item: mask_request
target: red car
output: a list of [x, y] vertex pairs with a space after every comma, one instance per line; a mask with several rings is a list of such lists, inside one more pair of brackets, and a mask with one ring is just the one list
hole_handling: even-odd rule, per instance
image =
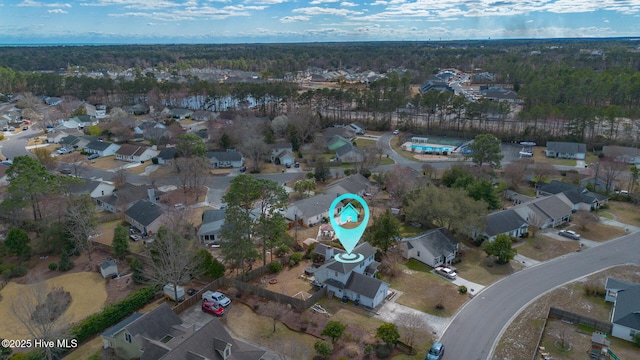
[[202, 310], [203, 311], [214, 315], [218, 317], [221, 317], [224, 313], [224, 308], [221, 306], [213, 302], [208, 301], [204, 301], [201, 306]]

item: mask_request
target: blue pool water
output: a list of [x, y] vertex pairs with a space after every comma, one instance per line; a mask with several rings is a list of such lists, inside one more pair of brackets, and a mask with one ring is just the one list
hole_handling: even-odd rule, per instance
[[419, 145], [411, 145], [411, 148], [414, 150], [422, 152], [422, 151], [427, 152], [438, 152], [443, 153], [441, 152], [446, 152], [450, 153], [452, 149], [452, 147], [442, 146], [444, 147], [438, 147]]

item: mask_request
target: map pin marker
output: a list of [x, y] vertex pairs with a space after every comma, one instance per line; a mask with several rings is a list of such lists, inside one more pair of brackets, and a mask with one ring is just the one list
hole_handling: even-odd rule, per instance
[[[361, 260], [362, 255], [358, 254], [352, 254], [353, 250], [358, 243], [364, 232], [368, 224], [370, 214], [368, 206], [362, 197], [354, 194], [344, 194], [337, 197], [331, 204], [329, 210], [329, 219], [338, 239], [348, 254], [340, 254], [335, 256], [336, 260], [342, 262], [356, 262]], [[345, 228], [340, 225], [336, 219], [335, 214], [335, 207], [346, 199], [352, 199], [358, 201], [361, 205], [364, 211], [364, 217], [361, 223], [354, 228]], [[338, 216], [342, 223], [351, 222], [358, 222], [359, 211], [349, 203], [342, 208]]]

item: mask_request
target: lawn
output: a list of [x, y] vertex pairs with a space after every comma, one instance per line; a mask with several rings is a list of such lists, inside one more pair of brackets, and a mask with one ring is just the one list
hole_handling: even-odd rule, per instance
[[525, 242], [516, 247], [518, 253], [526, 257], [539, 261], [544, 261], [552, 259], [568, 253], [574, 252], [580, 248], [578, 241], [561, 241], [545, 236], [541, 234], [537, 234], [535, 238], [527, 238]]
[[[127, 168], [126, 171], [129, 173], [138, 175], [144, 173], [148, 166], [149, 166], [153, 165], [152, 161], [148, 161], [144, 163], [142, 163], [134, 167]], [[157, 166], [159, 165], [155, 165], [153, 166]]]
[[[97, 312], [102, 309], [107, 298], [107, 292], [105, 286], [105, 280], [96, 272], [79, 272], [59, 276], [46, 280], [46, 283], [49, 288], [58, 287], [63, 287], [66, 291], [70, 292], [72, 300], [70, 305], [60, 319], [63, 323], [70, 324], [81, 320], [89, 315]], [[28, 337], [29, 333], [22, 323], [18, 320], [12, 310], [13, 301], [21, 299], [26, 299], [25, 294], [31, 293], [27, 285], [18, 284], [14, 282], [9, 282], [0, 292], [3, 298], [0, 302], [0, 318], [3, 319], [0, 323], [0, 338], [14, 338]]]
[[[397, 275], [393, 277], [383, 279], [389, 283], [391, 288], [404, 293], [397, 298], [396, 302], [420, 311], [439, 316], [451, 316], [468, 299], [468, 295], [462, 295], [458, 293], [458, 287], [450, 282], [437, 275], [431, 273], [431, 268], [414, 260], [410, 260], [403, 264], [397, 264], [398, 270]], [[438, 309], [440, 305], [444, 308]]]
[[115, 156], [109, 156], [105, 157], [101, 157], [93, 160], [91, 160], [91, 167], [104, 170], [110, 170], [120, 166], [124, 165], [124, 163], [115, 159]]
[[546, 156], [546, 147], [540, 146], [536, 146], [533, 150], [533, 159], [534, 163], [543, 163], [541, 162], [548, 163], [553, 165], [572, 166], [576, 167], [576, 160], [570, 159], [550, 158]]
[[358, 148], [365, 150], [376, 146], [377, 142], [377, 140], [373, 140], [367, 139], [359, 138], [355, 140], [355, 143]]
[[621, 236], [625, 234], [625, 230], [621, 228], [608, 225], [601, 223], [593, 225], [589, 225], [586, 229], [582, 229], [578, 228], [577, 230], [583, 238], [596, 241], [601, 242], [613, 239]]
[[614, 201], [608, 201], [608, 209], [602, 210], [610, 213], [614, 215], [620, 222], [636, 226], [640, 226], [640, 216], [639, 207], [631, 203], [626, 202]]
[[522, 269], [523, 265], [518, 262], [513, 260], [507, 264], [500, 265], [493, 262], [489, 262], [486, 254], [481, 248], [474, 245], [467, 241], [461, 243], [461, 256], [462, 262], [455, 265], [458, 273], [461, 277], [470, 281], [484, 285], [488, 285], [504, 277], [512, 274]]

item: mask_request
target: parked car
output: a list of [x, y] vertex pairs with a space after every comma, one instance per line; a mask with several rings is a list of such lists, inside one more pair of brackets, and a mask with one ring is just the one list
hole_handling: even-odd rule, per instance
[[136, 242], [142, 239], [142, 236], [137, 234], [132, 234], [129, 236], [132, 241]]
[[619, 190], [615, 192], [616, 194], [623, 195], [629, 195], [629, 194], [628, 190]]
[[398, 131], [397, 129], [393, 131], [393, 135], [398, 135], [399, 133], [399, 129]]
[[218, 291], [214, 292], [209, 290], [204, 293], [203, 292], [202, 298], [203, 300], [213, 302], [225, 307], [229, 306], [231, 304], [231, 300], [225, 295]]
[[61, 155], [64, 154], [66, 154], [70, 152], [68, 149], [64, 148], [59, 148], [61, 149], [56, 150], [57, 153]]
[[244, 166], [242, 167], [238, 170], [242, 173], [246, 172], [246, 167]]
[[92, 160], [96, 159], [100, 157], [99, 154], [95, 153], [92, 153], [94, 154], [90, 154], [88, 157], [88, 160]]
[[294, 167], [296, 168], [300, 168], [300, 163], [299, 162], [295, 162]]
[[60, 170], [60, 173], [66, 175], [70, 175], [72, 172], [72, 170], [68, 168], [64, 168]]
[[291, 163], [286, 163], [285, 166], [287, 168], [291, 168]]
[[560, 230], [558, 234], [562, 236], [576, 240], [579, 240], [580, 238], [580, 234], [570, 230]]
[[437, 341], [432, 345], [427, 355], [425, 360], [441, 360], [443, 357], [445, 351], [445, 347], [444, 346], [441, 342]]
[[457, 278], [457, 273], [453, 270], [447, 267], [436, 267], [435, 272], [436, 270], [436, 273], [449, 279], [454, 280]]
[[221, 317], [224, 313], [224, 308], [221, 306], [214, 302], [209, 301], [205, 300], [202, 304], [201, 307], [202, 311], [216, 316]]
[[28, 130], [29, 127], [27, 126], [23, 126], [22, 130], [24, 131]]

